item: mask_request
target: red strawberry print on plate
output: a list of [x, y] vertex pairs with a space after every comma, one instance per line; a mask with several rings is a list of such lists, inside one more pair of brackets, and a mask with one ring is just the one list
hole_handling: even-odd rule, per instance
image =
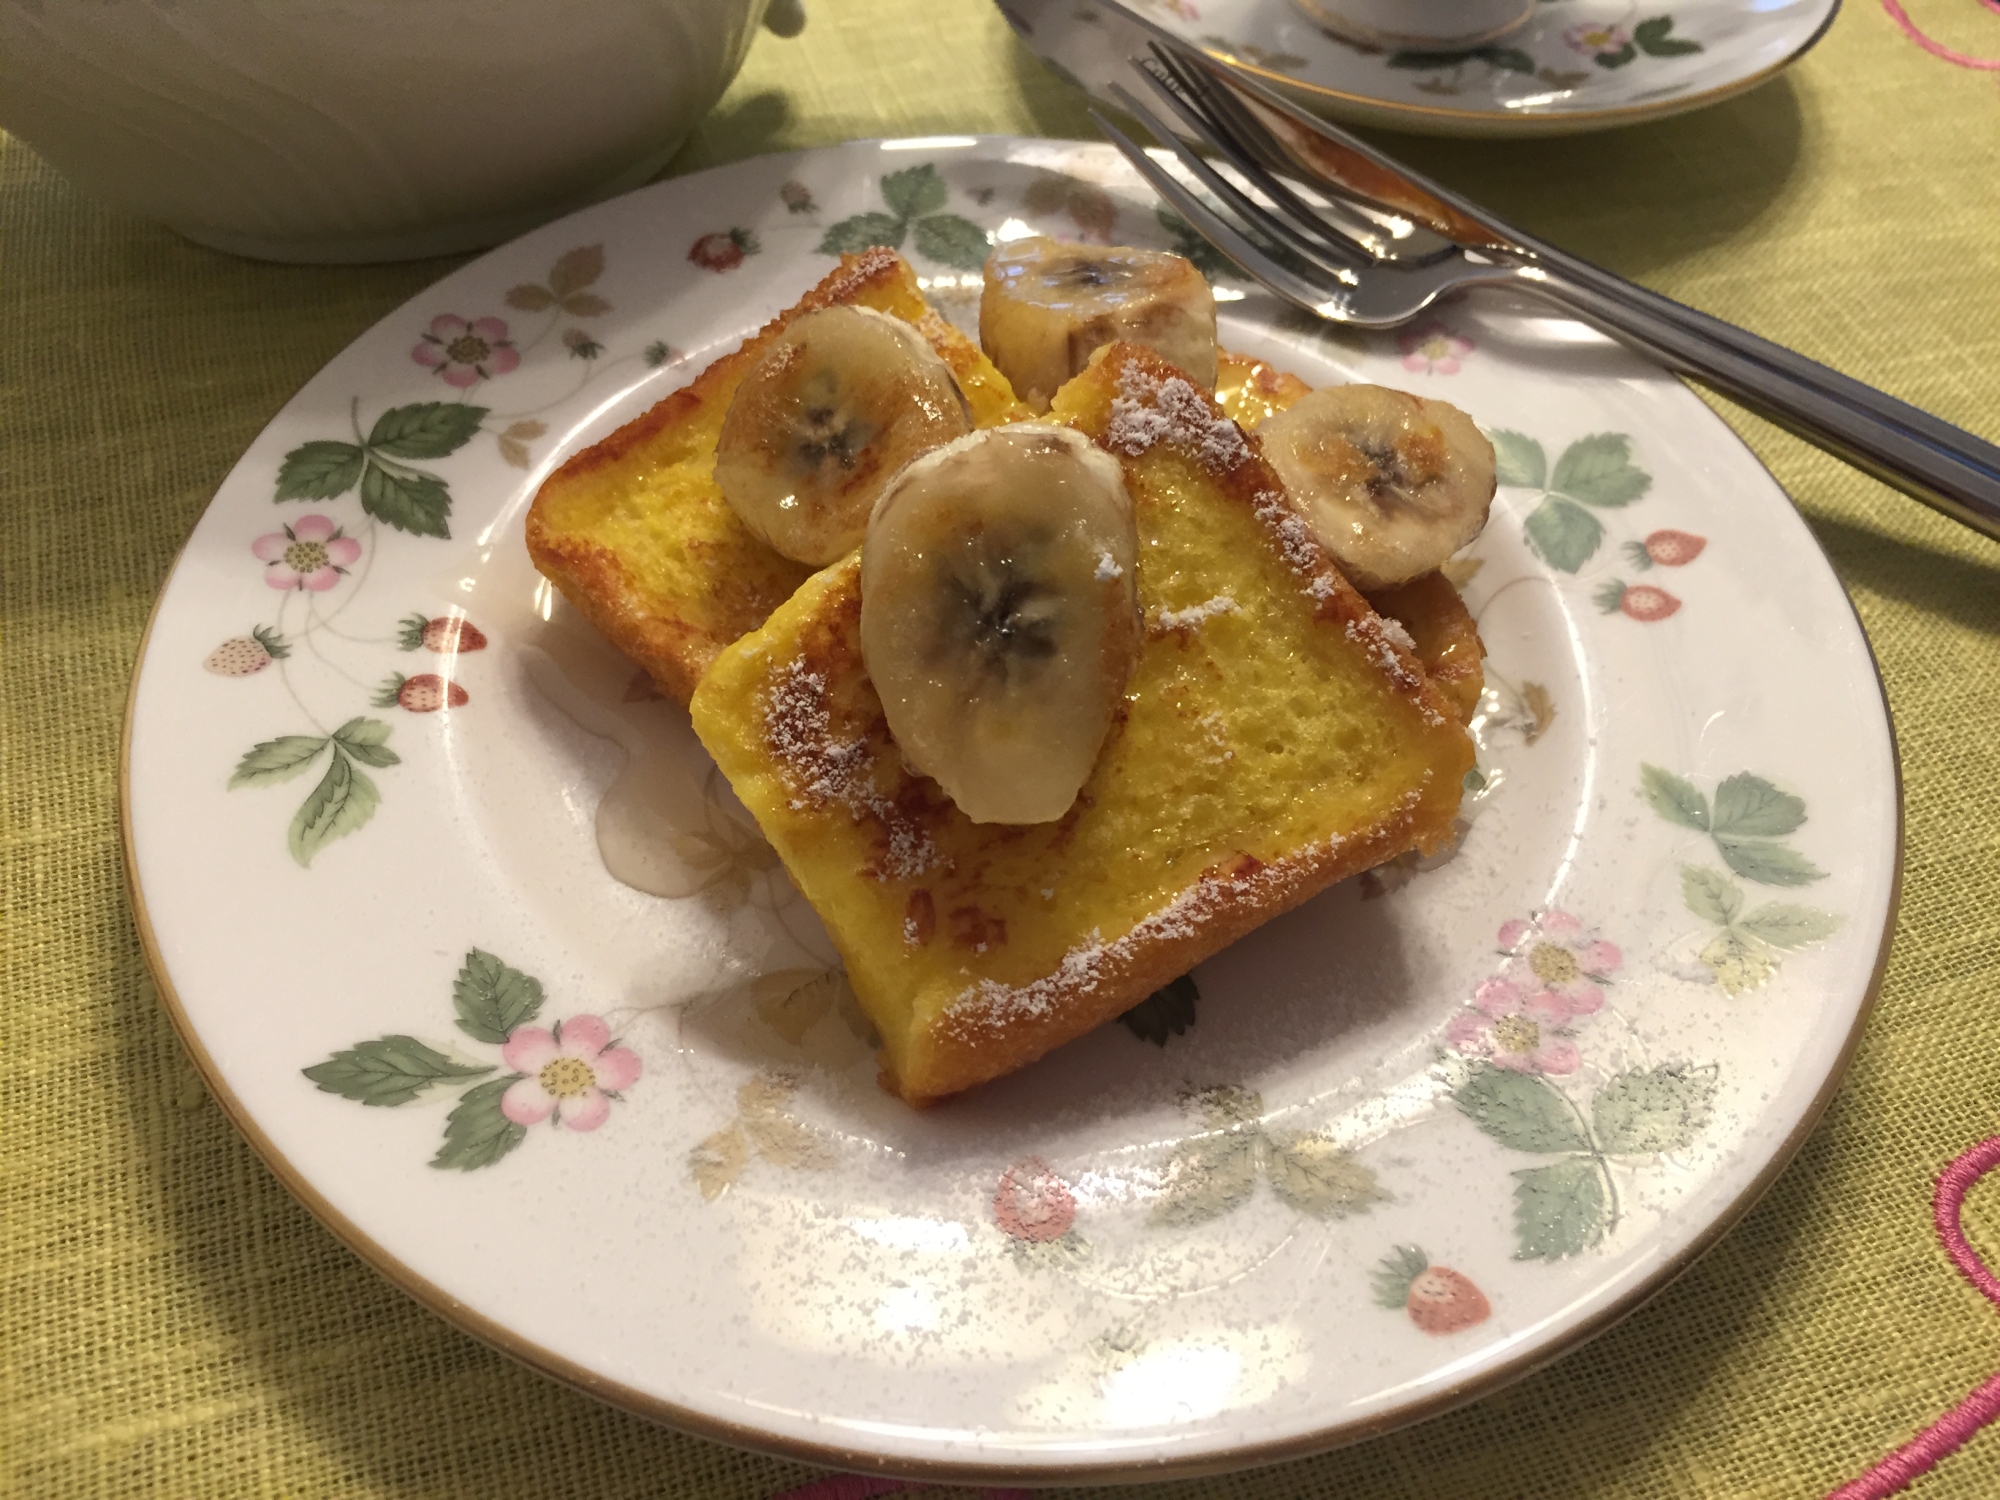
[[251, 634], [227, 639], [204, 660], [203, 667], [210, 672], [227, 677], [239, 677], [252, 675], [270, 665], [272, 661], [289, 656], [289, 647], [279, 633], [270, 627], [260, 626], [253, 627]]
[[1707, 546], [1707, 538], [1675, 529], [1661, 529], [1651, 533], [1641, 542], [1627, 542], [1624, 548], [1629, 564], [1641, 572], [1654, 566], [1681, 567], [1693, 562]]
[[1008, 1168], [1001, 1178], [993, 1202], [996, 1224], [1015, 1240], [1040, 1243], [1057, 1240], [1069, 1232], [1076, 1217], [1076, 1202], [1068, 1183], [1039, 1158], [1033, 1156]]
[[1633, 620], [1649, 623], [1666, 619], [1681, 609], [1682, 601], [1664, 590], [1649, 584], [1627, 585], [1621, 580], [1613, 579], [1597, 592], [1597, 602], [1605, 613], [1621, 612]]
[[399, 707], [414, 713], [425, 713], [464, 706], [469, 700], [468, 692], [460, 685], [434, 673], [419, 674], [407, 677], [399, 673], [386, 680], [373, 702], [379, 707]]
[[1371, 1273], [1377, 1304], [1386, 1308], [1404, 1310], [1422, 1332], [1441, 1336], [1457, 1332], [1487, 1320], [1492, 1306], [1478, 1287], [1464, 1274], [1448, 1267], [1432, 1266], [1421, 1246], [1396, 1246]]
[[725, 231], [709, 233], [697, 239], [688, 251], [688, 259], [702, 268], [719, 273], [734, 269], [741, 264], [747, 255], [757, 254], [761, 248], [754, 234], [740, 227]]
[[429, 618], [420, 613], [412, 613], [400, 622], [398, 640], [400, 648], [407, 651], [426, 648], [441, 655], [482, 650], [488, 645], [488, 639], [479, 628], [463, 617], [454, 615]]

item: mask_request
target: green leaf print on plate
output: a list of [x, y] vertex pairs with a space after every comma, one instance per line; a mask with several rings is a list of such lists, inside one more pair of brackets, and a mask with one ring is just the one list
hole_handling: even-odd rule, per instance
[[1516, 1150], [1547, 1153], [1589, 1149], [1589, 1139], [1582, 1122], [1562, 1095], [1535, 1075], [1482, 1063], [1454, 1093], [1454, 1102], [1481, 1130], [1502, 1144]]
[[1265, 1134], [1263, 1163], [1267, 1179], [1278, 1197], [1297, 1210], [1317, 1218], [1341, 1218], [1386, 1199], [1373, 1172], [1359, 1163], [1329, 1135], [1315, 1132], [1287, 1135]]
[[1640, 51], [1652, 57], [1670, 57], [1696, 54], [1705, 50], [1700, 42], [1671, 36], [1675, 21], [1669, 14], [1645, 19], [1634, 28], [1633, 39]]
[[380, 803], [380, 793], [371, 779], [356, 769], [347, 755], [335, 747], [324, 775], [295, 815], [288, 830], [288, 847], [296, 863], [307, 867], [314, 855], [328, 842], [360, 829], [373, 815]]
[[1539, 442], [1522, 434], [1505, 430], [1496, 430], [1488, 435], [1495, 448], [1497, 483], [1509, 486], [1543, 489], [1547, 483], [1546, 460]]
[[1596, 1243], [1603, 1235], [1609, 1205], [1605, 1194], [1605, 1176], [1596, 1160], [1576, 1156], [1548, 1166], [1517, 1171], [1514, 1192], [1518, 1259], [1558, 1259], [1572, 1256]]
[[1651, 487], [1651, 476], [1631, 461], [1631, 439], [1623, 434], [1608, 433], [1586, 436], [1569, 445], [1557, 459], [1552, 476], [1540, 442], [1518, 432], [1498, 430], [1488, 434], [1496, 453], [1496, 479], [1499, 484], [1543, 491], [1542, 500], [1523, 525], [1532, 550], [1555, 569], [1574, 574], [1596, 553], [1603, 539], [1604, 526], [1591, 510], [1622, 508], [1642, 498]]
[[446, 1080], [483, 1076], [494, 1071], [493, 1065], [456, 1063], [438, 1051], [410, 1037], [392, 1034], [335, 1053], [328, 1061], [302, 1070], [324, 1091], [371, 1106], [394, 1106], [409, 1102], [431, 1085]]
[[1389, 1199], [1374, 1174], [1326, 1132], [1283, 1134], [1268, 1131], [1262, 1122], [1263, 1102], [1258, 1092], [1230, 1085], [1188, 1091], [1182, 1105], [1201, 1116], [1208, 1130], [1187, 1140], [1166, 1162], [1162, 1195], [1150, 1212], [1150, 1223], [1172, 1227], [1190, 1227], [1227, 1214], [1250, 1200], [1261, 1177], [1269, 1182], [1274, 1193], [1292, 1208], [1317, 1218], [1343, 1218]]
[[1191, 975], [1183, 975], [1157, 990], [1118, 1018], [1139, 1039], [1164, 1047], [1170, 1037], [1184, 1034], [1195, 1022], [1199, 993]]
[[492, 1080], [467, 1090], [447, 1117], [444, 1139], [431, 1163], [435, 1167], [469, 1171], [494, 1164], [521, 1144], [526, 1136], [526, 1127], [507, 1118], [502, 1108], [504, 1093], [521, 1078], [518, 1074]]
[[400, 757], [385, 747], [390, 728], [381, 721], [358, 716], [335, 730], [332, 738], [335, 744], [356, 760], [377, 768], [385, 768], [400, 763]]
[[880, 187], [884, 200], [899, 218], [909, 220], [942, 210], [948, 200], [948, 190], [941, 176], [932, 164], [923, 165], [888, 174], [882, 178]]
[[828, 229], [819, 246], [820, 253], [836, 255], [854, 253], [876, 246], [900, 249], [907, 231], [906, 222], [892, 215], [875, 212], [868, 212], [840, 221]]
[[409, 468], [404, 460], [442, 458], [462, 447], [480, 428], [488, 408], [452, 402], [427, 402], [391, 408], [379, 415], [366, 438], [361, 437], [358, 421], [359, 397], [350, 404], [356, 442], [313, 440], [291, 450], [281, 463], [274, 493], [275, 501], [330, 500], [358, 486], [362, 510], [372, 517], [409, 534], [449, 538], [450, 492], [443, 480], [425, 471]]
[[241, 757], [228, 783], [230, 788], [269, 785], [288, 780], [305, 771], [325, 751], [331, 751], [326, 771], [293, 818], [287, 836], [288, 849], [297, 863], [306, 867], [325, 844], [359, 829], [374, 815], [381, 797], [373, 781], [353, 765], [354, 760], [379, 769], [400, 764], [400, 757], [386, 746], [390, 728], [377, 720], [357, 716], [326, 736], [287, 735], [257, 744]]
[[327, 440], [308, 441], [289, 453], [280, 467], [276, 498], [282, 500], [325, 500], [344, 494], [358, 482], [366, 462], [365, 452], [356, 444]]
[[465, 443], [479, 430], [485, 410], [456, 403], [432, 402], [387, 409], [374, 423], [366, 443], [372, 452], [400, 459], [433, 459], [447, 456]]
[[833, 255], [853, 253], [878, 245], [900, 250], [914, 229], [915, 252], [929, 259], [964, 270], [979, 270], [984, 264], [990, 245], [986, 232], [972, 221], [943, 211], [950, 191], [934, 165], [928, 163], [884, 175], [879, 187], [890, 212], [865, 212], [839, 221], [828, 229], [818, 245], [819, 253]]
[[1477, 1062], [1453, 1091], [1453, 1102], [1491, 1138], [1510, 1149], [1565, 1158], [1552, 1164], [1514, 1171], [1516, 1259], [1556, 1259], [1574, 1255], [1596, 1244], [1617, 1221], [1617, 1198], [1610, 1157], [1653, 1156], [1689, 1146], [1709, 1121], [1718, 1075], [1717, 1067], [1671, 1064], [1616, 1074], [1597, 1091], [1586, 1114], [1569, 1095], [1541, 1075]]
[[1724, 862], [1742, 878], [1766, 885], [1799, 886], [1825, 878], [1825, 872], [1776, 839], [1796, 831], [1806, 821], [1805, 801], [1746, 771], [1724, 779], [1716, 788], [1713, 811], [1694, 783], [1654, 765], [1641, 767], [1642, 792], [1656, 813], [1677, 825], [1709, 834]]
[[306, 769], [328, 742], [325, 736], [288, 735], [257, 744], [241, 758], [230, 780], [230, 787], [271, 784], [295, 777]]
[[557, 307], [575, 317], [596, 317], [611, 311], [611, 305], [601, 296], [585, 290], [600, 278], [605, 268], [605, 253], [601, 244], [573, 248], [553, 262], [546, 284], [523, 282], [511, 288], [504, 299], [508, 306], [524, 311], [537, 312]]
[[[1676, 826], [1707, 835], [1733, 875], [1763, 885], [1794, 887], [1824, 879], [1826, 874], [1780, 839], [1798, 831], [1807, 821], [1807, 802], [1753, 773], [1739, 772], [1717, 783], [1712, 802], [1691, 781], [1655, 765], [1641, 766], [1640, 793], [1657, 815]], [[1836, 914], [1789, 902], [1768, 902], [1747, 910], [1746, 894], [1729, 873], [1705, 865], [1683, 864], [1679, 870], [1683, 904], [1699, 921], [1719, 929], [1696, 957], [1713, 982], [1732, 998], [1760, 987], [1778, 973], [1783, 953], [1832, 937], [1842, 921]]]
[[577, 1132], [595, 1131], [608, 1117], [611, 1103], [642, 1075], [641, 1059], [614, 1039], [601, 1017], [577, 1014], [547, 1030], [530, 1024], [545, 1000], [541, 982], [477, 947], [468, 951], [454, 981], [452, 999], [461, 1031], [501, 1050], [498, 1064], [453, 1057], [441, 1046], [401, 1033], [361, 1042], [300, 1071], [322, 1091], [373, 1107], [403, 1106], [434, 1088], [462, 1088], [445, 1121], [443, 1139], [430, 1164], [439, 1169], [470, 1171], [495, 1164], [525, 1142], [530, 1127], [545, 1120]]
[[1665, 1066], [1617, 1075], [1595, 1094], [1591, 1105], [1592, 1127], [1600, 1149], [1611, 1155], [1653, 1154], [1681, 1149], [1690, 1143], [1709, 1122], [1717, 1073], [1715, 1066], [1696, 1068]]
[[458, 1028], [478, 1040], [497, 1044], [505, 1041], [514, 1028], [536, 1017], [545, 998], [539, 982], [488, 953], [475, 949], [469, 952], [452, 989]]
[[914, 244], [918, 253], [926, 258], [963, 269], [975, 269], [983, 266], [990, 249], [984, 231], [970, 221], [953, 215], [938, 215], [916, 221], [914, 228]]

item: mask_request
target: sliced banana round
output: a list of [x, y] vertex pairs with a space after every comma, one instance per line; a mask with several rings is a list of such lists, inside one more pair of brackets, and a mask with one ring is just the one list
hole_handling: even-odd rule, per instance
[[1495, 450], [1469, 417], [1453, 405], [1378, 386], [1355, 384], [1315, 390], [1257, 427], [1264, 454], [1350, 581], [1363, 591], [1399, 584], [1437, 567], [1478, 534], [1485, 524], [1496, 486]]
[[1068, 428], [1026, 422], [978, 432], [914, 461], [881, 494], [862, 549], [860, 630], [863, 656], [898, 747], [909, 765], [938, 781], [959, 809], [977, 823], [1034, 824], [1057, 820], [1071, 807], [1098, 758], [1142, 638], [1136, 595], [1137, 540], [1131, 503], [1118, 463]]
[[717, 447], [715, 478], [727, 501], [753, 533], [787, 558], [822, 566], [843, 556], [861, 541], [872, 506], [884, 486], [912, 457], [972, 430], [970, 411], [946, 363], [912, 326], [878, 311], [841, 304], [812, 311], [791, 322], [741, 381], [724, 418]]
[[1024, 403], [1045, 413], [1060, 386], [1082, 370], [1096, 348], [1124, 340], [1150, 347], [1204, 388], [1214, 388], [1217, 372], [1216, 318], [1212, 293], [1201, 273], [1185, 258], [1162, 252], [1071, 243], [1035, 235], [1002, 244], [987, 260], [980, 314], [981, 345]]

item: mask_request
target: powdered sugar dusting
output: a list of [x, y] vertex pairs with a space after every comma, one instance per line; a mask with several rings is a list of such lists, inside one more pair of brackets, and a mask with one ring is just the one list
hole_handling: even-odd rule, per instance
[[816, 801], [845, 801], [867, 759], [865, 742], [834, 743], [832, 739], [830, 717], [825, 703], [826, 677], [808, 669], [802, 661], [792, 661], [770, 693], [765, 714], [766, 737], [773, 753], [803, 779], [803, 789], [788, 802], [795, 812]]
[[[1241, 874], [1207, 874], [1115, 941], [1105, 942], [1097, 929], [1064, 954], [1053, 973], [1019, 986], [984, 979], [962, 991], [947, 1007], [953, 1016], [1001, 1027], [1050, 1014], [1096, 992], [1102, 983], [1121, 977], [1130, 959], [1156, 944], [1193, 939], [1218, 916], [1272, 888], [1289, 884], [1300, 869], [1320, 868], [1349, 841], [1335, 834], [1269, 864], [1258, 864]], [[1416, 808], [1421, 794], [1412, 789], [1383, 813], [1385, 819], [1403, 816]]]
[[1321, 603], [1332, 596], [1336, 588], [1327, 574], [1330, 564], [1309, 526], [1281, 491], [1262, 491], [1253, 497], [1253, 513], [1270, 531], [1287, 563], [1309, 580], [1307, 593]]
[[1381, 627], [1390, 640], [1405, 651], [1415, 654], [1417, 650], [1416, 642], [1403, 624], [1399, 620], [1386, 616], [1380, 616]]
[[1188, 450], [1205, 466], [1230, 471], [1248, 459], [1250, 450], [1235, 422], [1211, 409], [1208, 401], [1189, 381], [1177, 376], [1159, 380], [1136, 363], [1127, 363], [1119, 374], [1119, 394], [1111, 404], [1106, 444], [1116, 451], [1135, 457], [1162, 443]]
[[878, 793], [868, 772], [873, 760], [866, 739], [836, 742], [826, 701], [827, 679], [796, 659], [788, 664], [771, 690], [765, 706], [764, 721], [767, 742], [774, 756], [794, 773], [795, 794], [787, 800], [794, 812], [825, 801], [840, 805], [857, 816], [872, 815], [887, 833], [887, 849], [881, 876], [903, 879], [924, 873], [941, 861], [927, 834], [900, 814], [894, 803]]
[[[1350, 620], [1345, 627], [1346, 638], [1365, 649], [1382, 672], [1400, 689], [1413, 691], [1421, 686], [1423, 679], [1411, 671], [1396, 648], [1380, 617], [1369, 616], [1359, 620]], [[1409, 639], [1405, 631], [1402, 639]]]
[[1154, 612], [1153, 622], [1156, 629], [1162, 631], [1189, 630], [1198, 629], [1203, 622], [1215, 616], [1236, 611], [1239, 607], [1233, 596], [1225, 593], [1180, 610], [1159, 609]]

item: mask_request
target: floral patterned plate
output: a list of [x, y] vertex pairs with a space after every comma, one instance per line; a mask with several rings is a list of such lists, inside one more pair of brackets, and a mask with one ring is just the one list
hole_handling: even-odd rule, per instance
[[[1839, 8], [1837, 0], [1539, 0], [1526, 23], [1485, 46], [1450, 49], [1366, 44], [1327, 30], [1291, 0], [1132, 0], [1157, 22], [1279, 84], [1311, 106], [1357, 123], [1446, 135], [1531, 135], [1573, 133], [1675, 114], [1720, 101], [1755, 86], [1798, 59], [1821, 38]], [[1320, 9], [1338, 11], [1340, 0], [1313, 0]]]
[[1465, 830], [1454, 858], [1384, 867], [1277, 919], [1111, 1024], [1008, 1080], [920, 1114], [880, 1092], [861, 1020], [824, 935], [693, 740], [687, 722], [542, 586], [523, 555], [523, 510], [551, 465], [661, 399], [865, 242], [900, 243], [946, 311], [971, 318], [988, 243], [1032, 231], [1188, 246], [1105, 147], [955, 138], [845, 146], [671, 181], [579, 213], [466, 265], [356, 341], [289, 402], [225, 481], [162, 592], [133, 690], [124, 773], [131, 884], [159, 987], [215, 1093], [275, 1172], [359, 1253], [446, 1317], [526, 1361], [625, 1406], [705, 1434], [832, 1463], [935, 1475], [1144, 1476], [1273, 1458], [1365, 1435], [1489, 1390], [1605, 1326], [1702, 1251], [1772, 1180], [1828, 1100], [1868, 1007], [1895, 899], [1899, 820], [1894, 749], [1867, 647], [1836, 579], [1773, 480], [1691, 393], [1580, 327], [1501, 300], [1466, 301], [1402, 336], [1358, 338], [1304, 326], [1220, 281], [1226, 341], [1320, 382], [1364, 377], [1452, 398], [1492, 432], [1503, 475], [1491, 525], [1455, 569], [1492, 651]]

